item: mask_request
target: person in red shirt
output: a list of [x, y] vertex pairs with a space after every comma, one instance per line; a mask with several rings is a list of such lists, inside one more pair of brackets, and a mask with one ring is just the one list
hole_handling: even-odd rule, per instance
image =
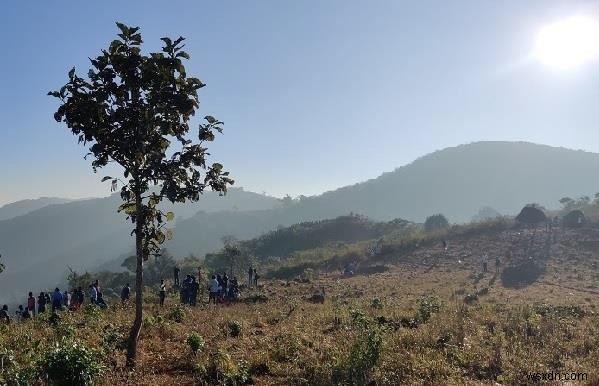
[[31, 291], [28, 295], [27, 306], [29, 313], [30, 311], [31, 316], [35, 317], [36, 305], [36, 300]]

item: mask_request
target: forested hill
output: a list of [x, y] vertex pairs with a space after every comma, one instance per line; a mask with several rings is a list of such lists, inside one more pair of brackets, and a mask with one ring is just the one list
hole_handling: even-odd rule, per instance
[[559, 207], [559, 199], [565, 196], [576, 197], [583, 195], [593, 196], [599, 189], [599, 179], [593, 178], [599, 169], [599, 154], [521, 142], [480, 142], [445, 149], [422, 157], [409, 164], [370, 180], [315, 196], [286, 201], [285, 205], [274, 209], [237, 213], [201, 213], [178, 224], [174, 239], [167, 246], [175, 255], [193, 252], [199, 255], [220, 247], [219, 237], [230, 234], [240, 239], [252, 238], [281, 226], [288, 226], [306, 221], [328, 219], [355, 212], [377, 221], [388, 221], [395, 218], [401, 218], [415, 222], [423, 222], [428, 215], [442, 212], [452, 222], [465, 222], [474, 217], [481, 208], [491, 207], [502, 214], [516, 214], [526, 203], [537, 203], [548, 208]]
[[558, 200], [565, 196], [577, 197], [584, 194], [590, 196], [599, 191], [599, 179], [594, 177], [599, 170], [599, 154], [521, 142], [479, 142], [445, 149], [422, 157], [407, 165], [368, 181], [334, 190], [303, 201], [289, 211], [291, 212], [329, 217], [354, 211], [378, 220], [388, 220], [399, 217], [414, 221], [422, 222], [426, 216], [435, 213], [443, 213], [453, 222], [468, 221], [482, 207], [489, 206], [504, 214], [514, 214], [526, 203], [534, 202], [549, 208], [559, 206]]

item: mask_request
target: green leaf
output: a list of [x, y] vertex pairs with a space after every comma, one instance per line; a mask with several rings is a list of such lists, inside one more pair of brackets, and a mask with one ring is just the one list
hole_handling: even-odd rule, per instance
[[210, 124], [214, 124], [217, 120], [212, 116], [208, 115], [209, 116], [205, 116], [205, 118]]
[[71, 79], [73, 79], [73, 78], [75, 74], [75, 67], [73, 67], [68, 73], [68, 77]]
[[106, 176], [102, 178], [101, 182], [106, 182], [104, 181], [110, 180], [113, 178], [109, 176]]
[[171, 211], [170, 211], [166, 213], [166, 217], [167, 221], [171, 221], [174, 220], [175, 216], [175, 214]]
[[129, 27], [122, 23], [118, 22], [116, 22], [116, 24], [119, 29], [124, 35], [128, 35], [129, 33]]

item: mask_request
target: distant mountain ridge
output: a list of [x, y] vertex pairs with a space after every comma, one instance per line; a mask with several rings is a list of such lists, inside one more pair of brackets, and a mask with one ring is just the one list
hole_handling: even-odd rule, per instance
[[[21, 294], [25, 291], [54, 286], [64, 279], [69, 267], [79, 271], [88, 269], [92, 270], [132, 250], [131, 223], [127, 221], [122, 213], [116, 213], [122, 199], [117, 193], [108, 197], [74, 201], [58, 205], [48, 205], [20, 216], [0, 221], [0, 249], [6, 269], [0, 276], [0, 300], [8, 299]], [[232, 212], [273, 208], [281, 204], [277, 198], [246, 191], [241, 188], [231, 188], [226, 196], [220, 198], [217, 193], [206, 192], [198, 202], [175, 205], [165, 203], [164, 208], [175, 212], [175, 223], [193, 215], [199, 211], [228, 210]]]
[[[315, 196], [287, 202], [234, 188], [224, 198], [208, 192], [198, 203], [169, 206], [176, 214], [173, 239], [165, 245], [178, 258], [191, 253], [202, 255], [220, 248], [222, 236], [232, 235], [240, 239], [249, 239], [276, 228], [306, 221], [329, 219], [354, 212], [380, 222], [398, 218], [420, 223], [430, 214], [443, 213], [453, 222], [467, 221], [483, 207], [489, 206], [504, 214], [514, 214], [526, 203], [535, 202], [547, 207], [557, 207], [559, 199], [564, 196], [578, 197], [599, 192], [599, 180], [592, 178], [599, 168], [599, 154], [520, 142], [479, 142], [445, 149], [424, 156], [407, 165], [373, 179]], [[25, 290], [52, 286], [65, 276], [68, 266], [78, 269], [93, 269], [131, 251], [133, 244], [130, 234], [131, 226], [116, 210], [120, 202], [118, 194], [109, 197], [46, 206], [23, 215], [0, 222], [0, 252], [6, 265], [6, 272], [0, 275], [0, 296], [23, 294]]]
[[9, 219], [23, 215], [44, 207], [50, 205], [67, 203], [73, 201], [72, 199], [53, 197], [41, 197], [37, 199], [26, 199], [6, 204], [0, 207], [0, 221]]

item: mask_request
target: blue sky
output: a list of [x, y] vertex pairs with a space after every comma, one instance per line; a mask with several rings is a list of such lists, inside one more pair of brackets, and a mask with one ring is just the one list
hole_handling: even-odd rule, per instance
[[598, 16], [590, 1], [477, 1], [351, 1], [347, 0], [307, 1], [59, 1], [4, 1], [0, 13], [0, 33], [3, 38], [0, 76], [0, 204], [40, 196], [86, 197], [109, 194], [107, 185], [98, 182], [105, 173], [94, 175], [88, 162], [82, 159], [86, 151], [66, 129], [51, 118], [58, 103], [45, 93], [64, 85], [67, 71], [74, 65], [80, 74], [87, 73], [87, 58], [96, 54], [116, 36], [115, 20], [141, 27], [147, 51], [158, 50], [160, 37], [184, 35], [191, 58], [187, 71], [208, 84], [202, 91], [200, 116], [211, 114], [225, 122], [225, 133], [210, 148], [214, 160], [223, 163], [241, 187], [274, 195], [311, 195], [378, 176], [427, 153], [450, 146], [481, 140], [521, 140], [599, 152], [599, 108], [599, 63], [593, 62], [571, 71], [555, 71], [530, 58], [535, 34], [542, 25], [576, 14]]

